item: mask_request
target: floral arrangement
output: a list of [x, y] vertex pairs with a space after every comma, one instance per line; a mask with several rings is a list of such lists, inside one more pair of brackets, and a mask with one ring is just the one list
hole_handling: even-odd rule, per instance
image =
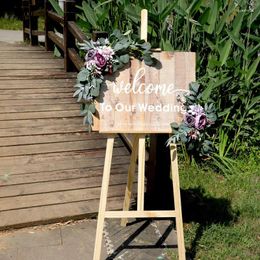
[[181, 143], [185, 144], [188, 153], [202, 157], [203, 156], [209, 156], [213, 151], [213, 147], [212, 142], [206, 139], [209, 135], [208, 130], [215, 122], [217, 118], [215, 110], [213, 103], [202, 106], [199, 102], [199, 87], [198, 83], [194, 82], [190, 84], [190, 90], [188, 95], [186, 95], [182, 98], [178, 96], [178, 100], [183, 107], [185, 111], [183, 120], [181, 124], [172, 123], [171, 126], [173, 134], [168, 140], [168, 144], [173, 143]]
[[78, 98], [77, 101], [81, 103], [81, 113], [84, 117], [84, 124], [88, 125], [90, 129], [93, 122], [93, 115], [96, 111], [95, 106], [95, 99], [99, 97], [101, 88], [104, 87], [104, 74], [112, 74], [116, 71], [122, 68], [129, 63], [131, 57], [134, 57], [145, 62], [146, 65], [153, 65], [154, 60], [151, 56], [151, 45], [143, 40], [137, 38], [133, 39], [130, 35], [130, 31], [124, 34], [122, 34], [119, 30], [115, 30], [109, 37], [108, 39], [101, 38], [96, 41], [86, 41], [83, 43], [79, 43], [80, 49], [84, 51], [85, 55], [85, 61], [84, 66], [78, 74], [77, 77], [77, 83], [75, 86], [76, 90], [73, 96]]

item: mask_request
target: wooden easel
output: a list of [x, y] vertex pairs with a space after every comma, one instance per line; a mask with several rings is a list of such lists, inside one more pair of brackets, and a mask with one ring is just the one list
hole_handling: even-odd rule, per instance
[[[129, 168], [128, 171], [128, 176], [123, 207], [123, 211], [107, 211], [106, 208], [109, 183], [115, 134], [110, 135], [107, 140], [105, 160], [102, 183], [99, 210], [95, 242], [94, 255], [93, 260], [100, 260], [104, 222], [105, 218], [121, 218], [121, 225], [125, 227], [129, 218], [176, 218], [176, 225], [179, 260], [185, 260], [185, 252], [182, 217], [180, 192], [178, 166], [177, 155], [177, 148], [175, 144], [170, 144], [171, 167], [173, 190], [174, 198], [173, 196], [175, 210], [159, 211], [145, 211], [144, 208], [145, 174], [145, 134], [133, 134], [132, 150]], [[138, 172], [137, 205], [137, 211], [130, 211], [130, 203], [137, 159], [138, 159]], [[141, 38], [147, 41], [148, 14], [146, 10], [142, 10], [141, 15]]]
[[[94, 254], [93, 260], [100, 260], [102, 241], [104, 222], [105, 218], [121, 218], [121, 225], [125, 226], [127, 223], [127, 218], [171, 218], [176, 217], [176, 225], [179, 260], [185, 260], [185, 252], [181, 206], [178, 166], [177, 155], [177, 147], [173, 143], [170, 147], [172, 181], [173, 185], [175, 210], [161, 211], [145, 211], [144, 208], [145, 163], [145, 135], [134, 135], [133, 148], [128, 173], [128, 177], [123, 208], [123, 211], [106, 211], [107, 198], [110, 175], [114, 141], [115, 136], [111, 135], [107, 140], [107, 142], [104, 168], [99, 209], [98, 221], [97, 226]], [[133, 183], [137, 156], [138, 158], [138, 186], [137, 209], [136, 211], [129, 211]]]

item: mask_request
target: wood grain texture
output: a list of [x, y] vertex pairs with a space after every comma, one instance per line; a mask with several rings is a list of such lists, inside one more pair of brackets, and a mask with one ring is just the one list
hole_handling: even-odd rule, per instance
[[[108, 76], [106, 81], [107, 89], [105, 89], [100, 100], [99, 114], [100, 116], [100, 132], [107, 133], [171, 133], [170, 123], [175, 122], [180, 122], [183, 117], [181, 113], [175, 110], [180, 109], [179, 105], [177, 101], [177, 96], [188, 90], [189, 84], [195, 80], [195, 53], [187, 52], [160, 52], [153, 55], [160, 61], [155, 67], [150, 67], [145, 65], [137, 60], [132, 60], [130, 67], [125, 69], [114, 75]], [[139, 94], [133, 93], [133, 87], [135, 81], [137, 87], [143, 92], [146, 87], [152, 84], [164, 86], [174, 85], [174, 91], [170, 94], [163, 95], [160, 91], [149, 93], [143, 93]], [[125, 86], [130, 83], [131, 87], [130, 93], [122, 92], [117, 94], [113, 89], [113, 83], [118, 88], [121, 84]], [[136, 74], [140, 68], [144, 68], [145, 72], [144, 76], [137, 81], [134, 80]], [[109, 106], [113, 109], [108, 110], [105, 106]]]
[[[64, 65], [61, 59], [54, 58], [52, 53], [46, 52], [40, 47], [31, 47], [20, 45], [7, 45], [0, 42], [0, 230], [4, 229], [57, 222], [97, 215], [106, 144], [106, 136], [98, 133], [88, 133], [82, 123], [83, 118], [79, 116], [79, 106], [73, 96], [73, 87], [75, 83], [75, 73], [65, 73], [63, 69]], [[113, 210], [121, 208], [126, 180], [129, 160], [129, 153], [117, 136], [114, 147], [114, 156], [111, 169], [111, 180], [110, 184], [111, 190], [108, 197], [108, 208]]]
[[[62, 222], [73, 219], [77, 220], [78, 219], [92, 218], [96, 216], [98, 211], [98, 207], [99, 199], [94, 199], [86, 201], [87, 200], [82, 201], [65, 203], [62, 204], [46, 205], [39, 207], [31, 207], [22, 209], [18, 209], [13, 211], [8, 211], [0, 212], [0, 230], [3, 230], [15, 228], [20, 228], [28, 226], [32, 226], [36, 225]], [[115, 210], [120, 208], [122, 204], [123, 197], [109, 197], [108, 200], [108, 209]]]

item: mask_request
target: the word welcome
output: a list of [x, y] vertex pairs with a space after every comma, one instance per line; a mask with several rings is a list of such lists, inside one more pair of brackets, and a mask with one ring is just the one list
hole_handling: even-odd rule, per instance
[[133, 83], [126, 83], [122, 80], [118, 85], [114, 82], [112, 82], [110, 86], [112, 85], [114, 93], [117, 94], [123, 93], [128, 94], [132, 93], [135, 94], [150, 94], [154, 93], [155, 94], [159, 94], [163, 96], [175, 94], [174, 93], [180, 90], [176, 89], [174, 83], [168, 84], [152, 84], [154, 83], [145, 84], [145, 83], [141, 81], [145, 74], [145, 68], [140, 68], [136, 73], [133, 79]]

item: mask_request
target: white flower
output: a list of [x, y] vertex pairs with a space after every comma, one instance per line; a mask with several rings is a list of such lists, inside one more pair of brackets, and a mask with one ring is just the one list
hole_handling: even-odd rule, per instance
[[96, 62], [94, 60], [90, 60], [84, 63], [84, 64], [88, 70], [93, 70], [91, 69], [96, 68]]
[[105, 44], [108, 45], [111, 43], [109, 41], [106, 37], [105, 42]]
[[193, 115], [197, 115], [204, 114], [204, 110], [202, 106], [195, 104], [197, 105], [190, 105], [189, 108], [188, 113], [192, 114]]
[[104, 46], [103, 48], [98, 50], [99, 53], [108, 61], [108, 60], [112, 60], [114, 54], [115, 54], [113, 49], [109, 46]]

